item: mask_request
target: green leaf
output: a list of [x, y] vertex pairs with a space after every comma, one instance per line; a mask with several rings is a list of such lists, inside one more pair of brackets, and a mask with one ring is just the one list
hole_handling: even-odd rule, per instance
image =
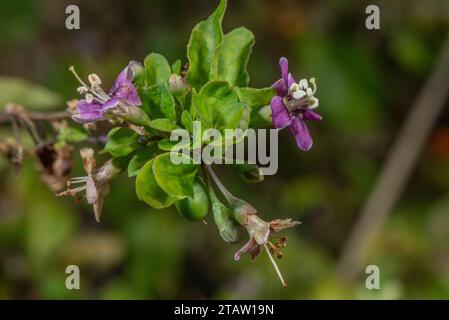
[[164, 83], [164, 84], [160, 83], [149, 87], [143, 88], [139, 92], [142, 99], [142, 109], [149, 115], [150, 119], [165, 118], [175, 121], [176, 117], [176, 105], [175, 100], [169, 89], [168, 84]]
[[226, 109], [226, 108], [239, 102], [238, 96], [229, 83], [222, 81], [210, 81], [200, 91], [198, 94], [193, 93], [192, 103], [197, 113], [200, 117], [204, 125], [209, 128], [215, 126], [215, 122], [219, 114], [223, 113]]
[[159, 118], [159, 119], [152, 120], [150, 123], [150, 127], [156, 130], [166, 132], [170, 132], [174, 130], [179, 129], [179, 125], [178, 127], [172, 120], [163, 118]]
[[105, 147], [102, 151], [102, 153], [108, 152], [114, 157], [121, 157], [129, 155], [132, 152], [141, 146], [138, 142], [139, 135], [135, 131], [129, 128], [121, 127], [123, 128], [115, 128], [110, 131], [108, 135], [108, 141]]
[[249, 118], [250, 114], [250, 110], [245, 103], [240, 102], [238, 103], [226, 106], [217, 110], [218, 115], [216, 120], [215, 127], [221, 130], [228, 129], [235, 129], [240, 128], [246, 130], [248, 127]]
[[151, 53], [146, 57], [144, 61], [145, 71], [145, 78], [146, 86], [151, 86], [156, 84], [160, 84], [167, 83], [171, 73], [171, 69], [166, 59], [162, 55], [155, 53]]
[[156, 143], [152, 143], [142, 148], [138, 149], [131, 159], [128, 165], [128, 176], [131, 177], [137, 175], [140, 170], [150, 159], [154, 157], [158, 150], [157, 144]]
[[251, 118], [250, 123], [254, 126], [271, 124], [271, 120], [269, 116], [267, 116], [265, 110], [268, 105], [268, 111], [271, 111], [270, 104], [272, 98], [277, 94], [273, 88], [262, 88], [260, 89], [245, 87], [242, 88], [234, 88], [239, 96], [241, 102], [245, 102], [251, 109]]
[[142, 167], [137, 176], [136, 181], [136, 191], [138, 199], [144, 202], [148, 205], [154, 208], [159, 209], [168, 207], [173, 204], [176, 199], [171, 197], [160, 187], [156, 181], [155, 176], [153, 170], [154, 159], [151, 159]]
[[188, 46], [187, 47], [187, 55], [190, 66], [187, 75], [188, 82], [195, 88], [198, 90], [209, 80], [210, 67], [216, 51], [222, 42], [223, 33], [221, 24], [227, 4], [227, 0], [221, 0], [220, 3], [212, 15], [205, 21], [203, 21], [196, 25], [192, 31]]
[[210, 79], [221, 80], [227, 80], [231, 85], [243, 87], [248, 85], [249, 81], [249, 75], [246, 69], [247, 64], [255, 41], [254, 36], [248, 29], [241, 27], [234, 30], [224, 35], [222, 44], [217, 50], [217, 51], [212, 62], [210, 73]]
[[232, 243], [238, 241], [238, 233], [237, 229], [236, 224], [232, 216], [232, 211], [223, 204], [218, 198], [213, 190], [209, 187], [209, 196], [212, 203], [212, 210], [215, 223], [219, 231], [220, 235], [225, 242]]
[[159, 140], [157, 144], [159, 148], [160, 149], [164, 151], [177, 151], [184, 148], [189, 148], [190, 150], [190, 140], [188, 143], [181, 145], [179, 141], [172, 141], [168, 138], [164, 138], [166, 139]]
[[175, 61], [171, 67], [173, 75], [174, 74], [180, 75], [182, 66], [182, 64], [181, 59], [180, 61], [179, 59]]
[[156, 157], [154, 163], [154, 173], [156, 181], [164, 191], [172, 197], [178, 200], [187, 197], [193, 197], [194, 193], [193, 186], [194, 179], [198, 169], [198, 165], [193, 164], [193, 159], [191, 159], [186, 156], [181, 156], [186, 158], [190, 163], [186, 164], [182, 163], [178, 164], [173, 163], [170, 157], [170, 153], [165, 153]]
[[192, 134], [193, 132], [193, 121], [192, 117], [188, 111], [184, 110], [181, 115], [181, 122], [182, 124], [189, 133]]

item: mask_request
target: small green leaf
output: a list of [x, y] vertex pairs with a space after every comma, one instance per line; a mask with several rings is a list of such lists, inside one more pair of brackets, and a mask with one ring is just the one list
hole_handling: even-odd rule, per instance
[[221, 130], [228, 129], [235, 129], [240, 128], [244, 130], [248, 129], [248, 124], [249, 120], [250, 110], [245, 103], [241, 102], [225, 106], [217, 110], [218, 115], [216, 120], [215, 127]]
[[131, 177], [137, 175], [140, 170], [149, 160], [155, 156], [158, 150], [157, 144], [156, 143], [152, 143], [147, 146], [144, 147], [137, 150], [131, 159], [128, 165], [128, 176]]
[[234, 88], [239, 96], [241, 102], [245, 102], [251, 109], [251, 119], [250, 123], [255, 126], [271, 124], [271, 119], [263, 114], [264, 109], [267, 105], [269, 110], [271, 110], [270, 107], [271, 99], [277, 94], [273, 88], [263, 88], [259, 89], [246, 87], [241, 88]]
[[190, 66], [187, 75], [188, 82], [195, 88], [198, 90], [209, 80], [210, 67], [216, 51], [222, 42], [223, 33], [221, 24], [227, 4], [227, 0], [221, 0], [220, 3], [212, 15], [210, 15], [206, 21], [203, 21], [196, 25], [192, 31], [188, 46], [187, 47], [187, 55]]
[[166, 132], [170, 132], [174, 130], [179, 129], [179, 125], [178, 127], [172, 120], [163, 118], [159, 118], [151, 121], [149, 126], [154, 129], [160, 131]]
[[162, 55], [155, 53], [151, 53], [146, 57], [144, 61], [145, 71], [145, 78], [146, 86], [151, 86], [156, 84], [160, 84], [167, 83], [171, 73], [171, 69], [166, 59]]
[[158, 84], [145, 88], [141, 88], [139, 92], [142, 99], [142, 109], [149, 115], [150, 119], [165, 118], [175, 121], [176, 117], [176, 105], [175, 100], [169, 89], [168, 84], [163, 84]]
[[164, 138], [166, 139], [159, 140], [157, 144], [159, 148], [160, 149], [164, 151], [178, 151], [184, 148], [189, 148], [190, 150], [190, 140], [189, 142], [184, 144], [180, 144], [180, 141], [172, 141], [168, 138]]
[[159, 209], [168, 207], [174, 203], [175, 199], [171, 197], [160, 187], [156, 181], [155, 176], [153, 170], [154, 159], [151, 159], [142, 167], [137, 176], [136, 181], [136, 191], [138, 199], [144, 202], [148, 205], [154, 208]]
[[197, 113], [206, 127], [214, 127], [217, 116], [228, 106], [235, 104], [239, 102], [238, 96], [228, 82], [220, 81], [210, 81], [200, 91], [198, 94], [193, 93], [192, 103]]
[[178, 200], [187, 197], [192, 197], [194, 193], [193, 190], [193, 183], [199, 166], [193, 163], [193, 159], [191, 159], [186, 156], [181, 156], [186, 158], [190, 163], [186, 163], [174, 164], [171, 159], [170, 153], [165, 153], [156, 157], [154, 163], [154, 173], [156, 181], [163, 190], [172, 197]]
[[121, 157], [129, 155], [132, 152], [141, 146], [138, 142], [139, 137], [137, 133], [133, 130], [129, 128], [123, 127], [121, 128], [115, 128], [110, 131], [108, 135], [108, 141], [105, 147], [102, 151], [103, 153], [108, 152], [114, 157]]
[[221, 80], [227, 81], [232, 85], [241, 87], [249, 85], [249, 75], [246, 69], [247, 64], [255, 41], [254, 36], [248, 29], [241, 27], [234, 30], [224, 35], [222, 44], [220, 46], [217, 50], [212, 63], [210, 73], [210, 79]]
[[179, 59], [175, 61], [171, 67], [173, 75], [174, 74], [180, 75], [182, 66], [182, 64], [181, 59], [180, 61]]

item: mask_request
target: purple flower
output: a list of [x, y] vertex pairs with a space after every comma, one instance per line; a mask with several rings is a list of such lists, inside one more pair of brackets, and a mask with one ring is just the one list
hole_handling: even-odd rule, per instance
[[[272, 120], [275, 128], [283, 129], [288, 126], [295, 137], [298, 147], [304, 151], [308, 151], [312, 147], [313, 141], [306, 124], [306, 121], [315, 121], [322, 120], [322, 116], [311, 110], [318, 107], [319, 101], [314, 95], [316, 91], [316, 85], [314, 77], [309, 80], [303, 79], [297, 83], [291, 74], [288, 70], [288, 60], [284, 57], [279, 60], [281, 71], [281, 78], [271, 86], [276, 89], [277, 95], [271, 100]], [[312, 84], [313, 88], [309, 87], [309, 82]]]
[[137, 70], [142, 67], [137, 62], [131, 61], [125, 69], [121, 71], [108, 93], [101, 88], [101, 79], [95, 74], [90, 74], [88, 78], [91, 86], [85, 84], [76, 73], [73, 67], [69, 68], [80, 82], [82, 86], [77, 89], [80, 94], [85, 94], [85, 99], [81, 99], [77, 105], [77, 112], [71, 117], [76, 121], [80, 123], [88, 123], [98, 121], [104, 119], [107, 111], [115, 107], [140, 106], [141, 100], [133, 83], [134, 77]]

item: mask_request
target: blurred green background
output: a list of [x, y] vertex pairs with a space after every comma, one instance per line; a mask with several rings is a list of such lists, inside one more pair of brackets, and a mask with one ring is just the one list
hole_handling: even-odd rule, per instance
[[[224, 169], [218, 172], [233, 193], [255, 205], [263, 218], [290, 217], [302, 220], [302, 225], [287, 231], [289, 243], [279, 264], [289, 284], [288, 289], [282, 289], [266, 254], [253, 263], [245, 255], [240, 262], [233, 262], [233, 254], [243, 243], [230, 245], [222, 242], [210, 216], [207, 224], [187, 222], [173, 209], [157, 211], [137, 202], [132, 181], [124, 175], [112, 183], [100, 225], [95, 222], [91, 208], [70, 198], [57, 198], [41, 181], [31, 158], [20, 171], [14, 170], [2, 160], [0, 164], [0, 299], [111, 299], [231, 298], [235, 299], [362, 298], [386, 299], [409, 298], [449, 298], [449, 112], [446, 108], [427, 142], [418, 164], [376, 243], [369, 251], [367, 264], [379, 265], [381, 272], [381, 290], [365, 290], [365, 274], [353, 284], [337, 281], [334, 276], [341, 249], [389, 151], [395, 137], [420, 89], [432, 70], [449, 25], [449, 1], [368, 1], [230, 0], [224, 23], [225, 32], [243, 24], [256, 35], [256, 44], [249, 65], [252, 86], [269, 86], [279, 77], [278, 60], [281, 55], [289, 58], [292, 73], [300, 77], [317, 77], [320, 111], [325, 120], [310, 126], [316, 144], [309, 153], [300, 152], [288, 131], [281, 133], [279, 173], [256, 185], [246, 185]], [[162, 53], [172, 62], [179, 58], [186, 62], [186, 47], [192, 27], [210, 14], [217, 2], [208, 0], [150, 0], [118, 1], [2, 0], [0, 6], [0, 109], [8, 101], [21, 102], [29, 109], [50, 110], [65, 108], [65, 101], [78, 96], [75, 90], [78, 84], [67, 68], [74, 64], [81, 75], [97, 72], [108, 85], [129, 60], [142, 60], [151, 51]], [[65, 267], [74, 263], [81, 268], [81, 290], [70, 291], [65, 288]], [[365, 7], [377, 3], [381, 11], [381, 30], [368, 31], [365, 27]], [[65, 7], [77, 3], [81, 12], [81, 30], [65, 30]], [[1, 127], [0, 138], [11, 135], [8, 127]], [[78, 165], [75, 175], [83, 172]]]

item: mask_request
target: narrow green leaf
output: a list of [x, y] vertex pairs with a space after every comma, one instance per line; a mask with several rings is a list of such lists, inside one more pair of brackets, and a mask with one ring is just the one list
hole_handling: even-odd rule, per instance
[[156, 181], [155, 176], [153, 170], [154, 159], [151, 159], [142, 167], [137, 176], [136, 181], [136, 191], [138, 199], [144, 202], [151, 207], [159, 209], [168, 207], [174, 203], [175, 199], [171, 197], [160, 187]]
[[198, 90], [209, 80], [210, 66], [216, 51], [222, 42], [223, 33], [221, 24], [227, 4], [227, 0], [221, 0], [220, 3], [212, 15], [210, 15], [206, 21], [203, 21], [196, 25], [192, 31], [190, 39], [187, 48], [187, 55], [190, 65], [187, 77], [188, 80], [191, 85]]

